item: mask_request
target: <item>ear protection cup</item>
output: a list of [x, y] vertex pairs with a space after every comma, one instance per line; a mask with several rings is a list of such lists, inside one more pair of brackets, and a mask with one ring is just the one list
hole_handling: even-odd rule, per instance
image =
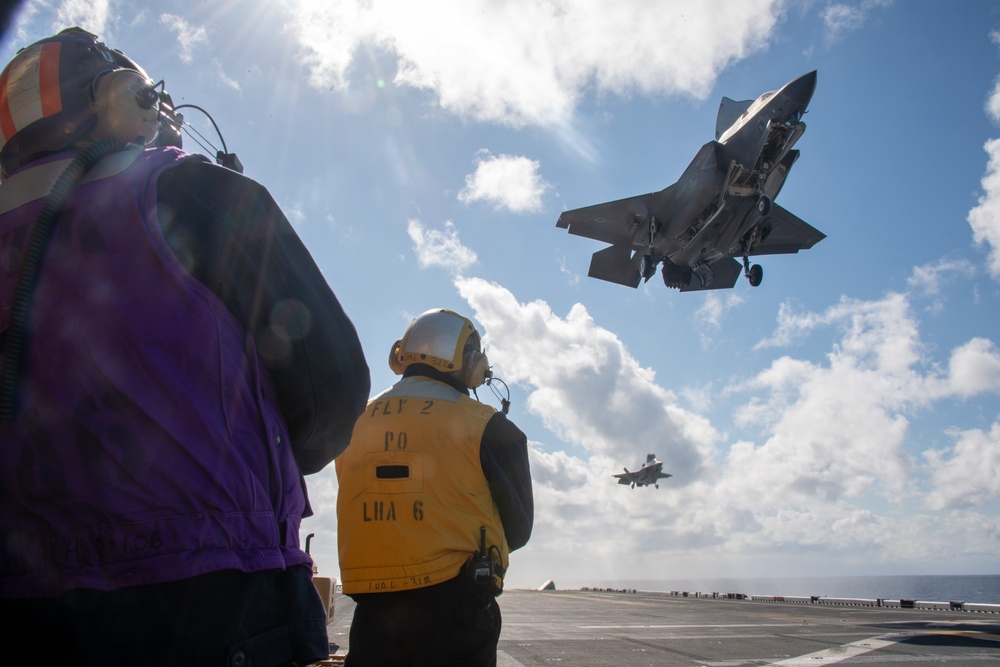
[[463, 360], [463, 366], [459, 373], [460, 378], [464, 385], [470, 389], [474, 389], [484, 384], [489, 372], [489, 362], [486, 355], [478, 350], [472, 350], [466, 354]]
[[159, 108], [155, 94], [148, 79], [136, 71], [124, 69], [111, 71], [99, 77], [95, 83], [95, 91], [94, 108], [97, 119], [95, 138], [99, 139], [113, 137], [124, 143], [133, 142], [142, 145], [148, 145], [155, 141], [159, 128]]
[[400, 356], [402, 340], [398, 338], [391, 347], [388, 361], [390, 369], [397, 375], [402, 375], [406, 367], [400, 360], [399, 356]]
[[450, 374], [469, 389], [474, 389], [484, 384], [491, 376], [488, 359], [481, 349], [480, 336], [471, 321], [449, 310], [436, 309], [427, 311], [413, 319], [402, 338], [398, 340], [391, 346], [388, 358], [389, 367], [396, 375], [402, 375], [409, 366], [415, 364], [426, 365], [440, 372]]

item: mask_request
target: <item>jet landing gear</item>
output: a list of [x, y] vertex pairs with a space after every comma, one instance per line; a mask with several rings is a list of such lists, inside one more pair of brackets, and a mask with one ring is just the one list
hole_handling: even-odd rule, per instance
[[761, 166], [761, 170], [759, 175], [758, 192], [759, 192], [756, 204], [757, 211], [761, 217], [765, 217], [769, 214], [771, 206], [771, 200], [765, 193], [766, 175], [770, 170], [770, 163], [764, 162]]
[[[763, 277], [763, 270], [762, 266], [755, 264], [750, 264], [749, 259], [749, 255], [753, 248], [757, 248], [768, 236], [771, 230], [770, 226], [755, 225], [743, 238], [741, 244], [744, 275], [752, 287], [756, 287], [761, 284]], [[761, 201], [767, 198], [763, 195], [761, 195]]]
[[761, 217], [765, 217], [769, 214], [771, 206], [771, 199], [762, 193], [758, 198], [756, 206], [759, 213]]
[[761, 284], [763, 277], [763, 268], [758, 264], [749, 264], [748, 254], [743, 256], [744, 274], [745, 276], [752, 287], [756, 287]]
[[648, 280], [655, 272], [656, 268], [656, 264], [651, 254], [643, 254], [640, 259], [639, 271], [643, 280]]
[[640, 257], [639, 271], [642, 279], [646, 282], [654, 275], [658, 261], [654, 259], [653, 255], [655, 240], [658, 233], [662, 225], [654, 218], [650, 218], [649, 234], [647, 251]]

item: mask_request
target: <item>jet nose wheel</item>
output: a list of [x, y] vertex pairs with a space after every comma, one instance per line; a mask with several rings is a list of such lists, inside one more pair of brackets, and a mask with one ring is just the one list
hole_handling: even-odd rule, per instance
[[762, 265], [754, 264], [750, 266], [747, 277], [749, 282], [752, 287], [756, 287], [760, 285], [763, 277], [763, 270]]

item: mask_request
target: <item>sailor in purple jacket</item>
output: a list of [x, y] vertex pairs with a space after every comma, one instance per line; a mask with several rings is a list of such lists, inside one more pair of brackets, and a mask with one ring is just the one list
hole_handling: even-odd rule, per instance
[[310, 512], [303, 475], [318, 472], [345, 449], [369, 395], [370, 377], [356, 331], [309, 254], [267, 191], [250, 179], [198, 156], [154, 143], [170, 101], [134, 62], [77, 27], [26, 47], [0, 76], [0, 339], [0, 646], [12, 663], [134, 665], [301, 665], [329, 656], [324, 611], [311, 581], [310, 557], [299, 548], [299, 521]]

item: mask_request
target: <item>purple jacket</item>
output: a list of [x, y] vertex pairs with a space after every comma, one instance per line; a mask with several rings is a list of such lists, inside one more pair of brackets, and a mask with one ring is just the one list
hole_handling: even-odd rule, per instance
[[[73, 191], [56, 222], [31, 303], [30, 327], [18, 387], [18, 415], [0, 426], [0, 597], [48, 597], [75, 588], [109, 589], [175, 580], [222, 569], [254, 571], [309, 563], [298, 543], [299, 519], [310, 514], [302, 473], [315, 472], [345, 448], [369, 392], [368, 370], [354, 329], [308, 254], [265, 190], [252, 181], [171, 148], [117, 152], [96, 165]], [[6, 331], [17, 274], [17, 258], [51, 184], [66, 162], [50, 157], [19, 171], [0, 186], [0, 332]]]

